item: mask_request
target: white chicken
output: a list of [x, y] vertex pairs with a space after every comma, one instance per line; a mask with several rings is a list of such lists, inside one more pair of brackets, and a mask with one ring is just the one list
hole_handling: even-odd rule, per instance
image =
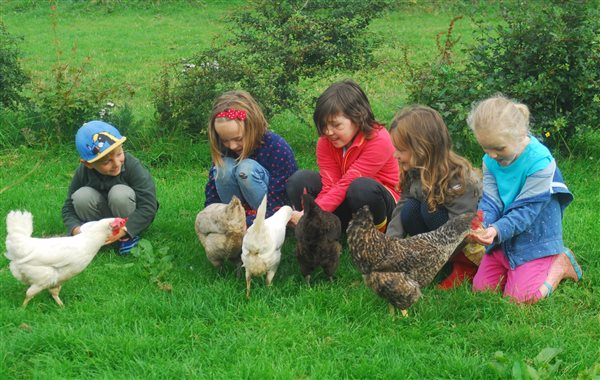
[[292, 210], [290, 206], [283, 206], [269, 218], [265, 220], [266, 206], [267, 200], [265, 195], [258, 209], [254, 223], [249, 227], [243, 239], [242, 248], [242, 261], [245, 268], [246, 288], [246, 298], [250, 297], [251, 278], [254, 276], [261, 276], [266, 273], [266, 283], [269, 287], [278, 268], [281, 257], [281, 248], [285, 240], [286, 226], [290, 219], [292, 214]]
[[91, 224], [79, 234], [67, 237], [35, 238], [31, 236], [33, 231], [33, 218], [31, 213], [26, 211], [10, 211], [6, 219], [7, 228], [6, 247], [7, 251], [5, 255], [10, 261], [9, 268], [16, 279], [30, 286], [27, 290], [25, 299], [22, 306], [25, 307], [32, 298], [43, 290], [48, 289], [53, 298], [60, 307], [65, 306], [59, 297], [59, 293], [64, 283], [84, 270], [95, 256], [109, 236], [118, 234], [121, 228], [125, 226], [126, 220], [121, 218], [107, 218]]
[[240, 257], [242, 249], [242, 241], [246, 228], [246, 217], [244, 208], [240, 200], [234, 195], [229, 204], [218, 203], [210, 204], [198, 213], [195, 222], [195, 229], [198, 237], [205, 251], [207, 257], [214, 267], [221, 268], [225, 260], [229, 260], [234, 264], [238, 273], [242, 263]]

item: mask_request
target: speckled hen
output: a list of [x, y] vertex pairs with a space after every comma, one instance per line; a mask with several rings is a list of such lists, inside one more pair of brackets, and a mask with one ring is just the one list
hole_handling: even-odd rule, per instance
[[[366, 285], [392, 305], [402, 310], [402, 315], [407, 315], [406, 310], [421, 297], [421, 288], [430, 284], [434, 277], [453, 254], [461, 248], [467, 235], [472, 232], [472, 222], [479, 221], [474, 213], [463, 214], [452, 219], [436, 230], [404, 239], [397, 239], [386, 236], [377, 230], [374, 225], [372, 215], [366, 205], [354, 214], [347, 230], [349, 246], [353, 263], [362, 274]], [[392, 314], [394, 309], [390, 307]]]

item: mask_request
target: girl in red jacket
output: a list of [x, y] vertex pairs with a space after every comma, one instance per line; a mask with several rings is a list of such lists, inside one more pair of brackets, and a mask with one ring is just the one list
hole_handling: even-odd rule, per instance
[[399, 170], [398, 163], [394, 155], [395, 150], [389, 134], [384, 125], [376, 120], [367, 97], [358, 84], [351, 80], [344, 80], [333, 84], [322, 93], [317, 102], [313, 118], [319, 137], [316, 150], [317, 164], [320, 172], [299, 170], [289, 178], [286, 188], [288, 196], [295, 210], [290, 223], [295, 225], [302, 215], [301, 196], [305, 190], [316, 197], [316, 203], [324, 210], [336, 214], [342, 222], [344, 231], [354, 212], [366, 204], [373, 214], [375, 225], [384, 232], [399, 196], [397, 185], [399, 181]]

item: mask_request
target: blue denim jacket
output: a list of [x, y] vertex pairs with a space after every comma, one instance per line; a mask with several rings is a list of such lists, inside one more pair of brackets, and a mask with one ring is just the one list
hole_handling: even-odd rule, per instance
[[494, 176], [484, 163], [484, 194], [480, 203], [480, 208], [484, 213], [484, 226], [494, 226], [498, 232], [497, 242], [487, 247], [487, 252], [499, 244], [503, 250], [512, 269], [527, 262], [539, 258], [557, 254], [564, 251], [564, 245], [562, 237], [562, 218], [564, 210], [573, 199], [553, 158], [546, 167], [527, 176], [523, 186], [515, 200], [505, 208], [499, 196]]

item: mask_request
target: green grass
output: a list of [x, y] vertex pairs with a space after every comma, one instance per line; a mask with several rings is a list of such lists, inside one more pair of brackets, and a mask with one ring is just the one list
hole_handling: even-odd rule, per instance
[[[385, 303], [366, 288], [350, 261], [346, 245], [335, 283], [330, 283], [318, 272], [312, 287], [305, 286], [293, 254], [295, 242], [291, 235], [284, 245], [282, 263], [271, 288], [266, 288], [263, 280], [253, 280], [251, 300], [245, 300], [245, 282], [229, 268], [218, 274], [208, 262], [194, 233], [193, 222], [203, 203], [203, 191], [210, 162], [207, 143], [182, 141], [150, 146], [134, 153], [148, 164], [155, 178], [161, 205], [156, 220], [144, 235], [156, 249], [166, 248], [174, 266], [162, 279], [173, 287], [171, 292], [161, 290], [151, 282], [140, 258], [117, 256], [112, 248], [104, 248], [84, 272], [65, 284], [60, 296], [67, 307], [59, 309], [46, 291], [35, 297], [26, 309], [20, 308], [26, 288], [11, 276], [6, 258], [0, 256], [0, 378], [272, 378], [295, 379], [350, 378], [509, 378], [514, 363], [527, 363], [549, 378], [592, 378], [600, 372], [600, 286], [597, 211], [600, 207], [598, 158], [557, 161], [576, 199], [564, 214], [565, 242], [573, 249], [585, 273], [581, 283], [564, 282], [550, 299], [531, 306], [515, 305], [494, 294], [472, 294], [466, 286], [446, 293], [433, 288], [424, 289], [424, 297], [409, 310], [410, 317], [391, 319]], [[222, 15], [224, 3], [208, 2], [204, 8], [190, 7], [183, 2], [161, 8], [118, 8], [113, 12], [67, 10], [59, 23], [61, 41], [77, 41], [79, 54], [90, 54], [92, 46], [103, 46], [96, 70], [107, 76], [120, 77], [140, 88], [134, 104], [151, 109], [148, 89], [162, 62], [187, 54], [208, 41], [200, 38], [227, 26], [203, 15]], [[17, 147], [0, 152], [0, 251], [4, 251], [5, 227], [4, 215], [11, 209], [28, 209], [34, 213], [34, 236], [64, 234], [60, 210], [78, 158], [70, 143], [45, 150]], [[10, 32], [25, 35], [26, 68], [42, 76], [54, 58], [45, 11], [37, 6], [18, 14], [1, 12]], [[397, 11], [374, 24], [375, 32], [402, 29], [403, 38], [388, 36], [424, 50], [425, 57], [431, 50], [436, 32], [445, 30], [453, 12], [444, 11], [408, 14]], [[393, 71], [357, 74], [369, 93], [378, 117], [387, 123], [405, 95]], [[314, 129], [303, 126], [296, 115], [282, 114], [272, 120], [273, 128], [291, 142], [301, 167], [314, 167]], [[562, 362], [555, 371], [533, 360], [547, 346], [561, 349], [556, 359]], [[392, 68], [396, 51], [390, 42], [376, 53]], [[137, 32], [127, 24], [154, 25], [160, 12], [163, 24]], [[108, 30], [127, 35], [107, 45]], [[78, 33], [86, 25], [101, 25], [97, 33]], [[506, 366], [503, 375], [492, 368], [499, 363]], [[495, 358], [495, 352], [502, 351], [507, 362]], [[8, 10], [15, 2], [0, 2]], [[138, 49], [127, 57], [124, 51]], [[139, 115], [151, 114], [137, 109]]]

